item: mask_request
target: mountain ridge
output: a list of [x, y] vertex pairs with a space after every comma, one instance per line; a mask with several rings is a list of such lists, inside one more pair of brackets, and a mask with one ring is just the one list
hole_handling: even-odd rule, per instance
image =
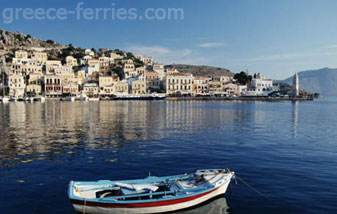
[[[309, 70], [298, 72], [300, 83], [300, 88], [303, 90], [313, 93], [317, 92], [318, 93], [325, 96], [337, 96], [337, 68], [332, 68], [324, 67], [326, 68], [322, 68], [314, 70]], [[283, 82], [290, 84], [292, 84], [293, 77], [290, 77], [282, 81]]]

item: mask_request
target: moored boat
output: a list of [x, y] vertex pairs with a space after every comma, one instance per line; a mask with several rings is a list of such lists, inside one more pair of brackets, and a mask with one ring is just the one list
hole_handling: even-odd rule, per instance
[[94, 214], [102, 213], [117, 214], [126, 213], [135, 214], [162, 213], [176, 211], [196, 206], [202, 203], [225, 193], [233, 175], [235, 173], [227, 169], [209, 169], [207, 170], [198, 170], [194, 173], [162, 177], [158, 177], [150, 176], [144, 179], [116, 181], [103, 180], [95, 182], [81, 182], [71, 181], [69, 185], [68, 195], [76, 211]]

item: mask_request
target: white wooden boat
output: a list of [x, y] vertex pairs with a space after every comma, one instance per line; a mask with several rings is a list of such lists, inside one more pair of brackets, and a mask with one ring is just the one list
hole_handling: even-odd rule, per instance
[[235, 173], [227, 169], [210, 169], [208, 170], [199, 170], [194, 173], [163, 177], [156, 177], [150, 176], [144, 179], [116, 181], [103, 180], [95, 182], [79, 182], [71, 181], [69, 185], [68, 195], [76, 211], [94, 214], [99, 214], [103, 213], [110, 214], [123, 214], [121, 213], [138, 214], [161, 213], [176, 211], [196, 206], [202, 203], [225, 193], [233, 175]]

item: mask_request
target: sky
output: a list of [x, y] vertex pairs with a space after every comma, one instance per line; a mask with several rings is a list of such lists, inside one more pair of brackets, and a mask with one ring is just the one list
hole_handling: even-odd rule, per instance
[[[210, 1], [200, 0], [106, 0], [86, 1], [60, 0], [56, 1], [36, 0], [12, 0], [2, 2], [0, 6], [0, 28], [10, 31], [19, 31], [45, 40], [50, 39], [63, 44], [71, 43], [75, 46], [90, 48], [99, 48], [120, 49], [154, 57], [155, 61], [167, 64], [176, 63], [217, 66], [229, 69], [233, 72], [239, 72], [248, 69], [249, 73], [262, 73], [269, 78], [278, 79], [284, 79], [299, 71], [316, 69], [326, 67], [337, 68], [337, 0], [214, 0]], [[28, 8], [36, 9], [61, 8], [74, 11], [80, 1], [82, 9], [89, 8], [113, 8], [114, 10], [136, 8], [138, 16], [142, 16], [150, 8], [168, 11], [171, 8], [183, 9], [183, 16], [176, 20], [160, 17], [154, 20], [142, 19], [112, 19], [109, 13], [104, 19], [102, 14], [96, 19], [85, 19], [82, 12], [78, 19], [77, 15], [69, 16], [65, 19], [24, 19], [19, 13], [18, 18], [6, 23], [10, 15], [9, 9]]]

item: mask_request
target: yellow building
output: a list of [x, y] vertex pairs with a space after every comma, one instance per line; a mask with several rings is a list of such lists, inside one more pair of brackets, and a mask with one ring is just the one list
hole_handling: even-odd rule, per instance
[[146, 94], [146, 82], [144, 78], [140, 78], [140, 79], [133, 81], [132, 80], [131, 87], [131, 93], [134, 94]]
[[66, 83], [68, 84], [63, 84], [63, 94], [67, 94], [76, 95], [79, 93], [79, 88], [78, 84], [74, 83]]
[[14, 74], [14, 75], [9, 76], [8, 81], [9, 91], [9, 95], [18, 98], [22, 98], [24, 95], [26, 85], [25, 84], [24, 77], [21, 75]]
[[98, 96], [99, 92], [99, 88], [97, 84], [95, 83], [88, 83], [84, 84], [83, 88], [83, 92], [86, 96], [90, 97], [94, 97]]
[[32, 94], [37, 95], [41, 94], [42, 90], [42, 88], [40, 84], [30, 84], [26, 86], [26, 91], [29, 95], [29, 93]]
[[209, 83], [210, 79], [209, 77], [199, 76], [198, 77], [194, 77], [193, 82], [193, 92], [194, 96], [201, 95], [208, 95], [209, 93]]
[[129, 92], [129, 87], [127, 82], [125, 81], [121, 81], [114, 84], [114, 94], [128, 94]]

